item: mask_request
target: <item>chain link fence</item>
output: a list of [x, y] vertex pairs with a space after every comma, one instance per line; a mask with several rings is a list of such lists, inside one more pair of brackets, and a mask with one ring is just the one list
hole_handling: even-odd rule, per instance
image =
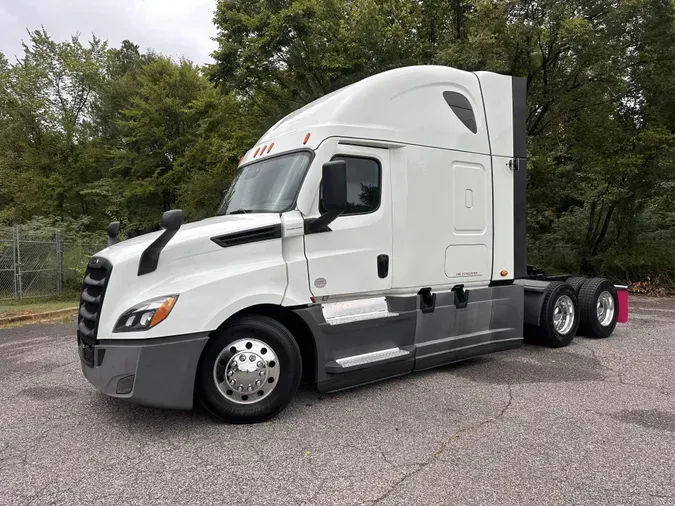
[[15, 237], [13, 228], [0, 228], [0, 300], [15, 298], [15, 294], [18, 293], [16, 283], [15, 265], [16, 265]]
[[98, 243], [85, 243], [75, 240], [64, 239], [59, 229], [35, 230], [26, 230], [21, 227], [0, 228], [0, 300], [47, 297], [60, 295], [65, 292], [79, 292], [83, 274], [88, 260], [93, 254], [105, 247], [105, 241]]

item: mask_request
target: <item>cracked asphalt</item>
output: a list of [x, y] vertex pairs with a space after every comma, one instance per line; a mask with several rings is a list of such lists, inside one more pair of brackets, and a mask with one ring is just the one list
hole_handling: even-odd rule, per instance
[[530, 346], [339, 393], [323, 395], [304, 386], [294, 403], [272, 422], [249, 426], [233, 426], [215, 422], [199, 411], [181, 412], [145, 408], [108, 398], [94, 390], [82, 376], [76, 351], [74, 324], [36, 325], [0, 331], [0, 504], [135, 505], [171, 504], [324, 505], [526, 505], [559, 504], [592, 505], [674, 505], [675, 497], [675, 299], [631, 298], [631, 322], [619, 326], [612, 337], [601, 341], [578, 337], [568, 348], [558, 349]]

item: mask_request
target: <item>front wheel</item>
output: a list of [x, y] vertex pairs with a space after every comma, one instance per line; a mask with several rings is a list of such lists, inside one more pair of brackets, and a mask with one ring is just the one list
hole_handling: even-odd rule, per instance
[[209, 341], [201, 357], [197, 375], [197, 396], [205, 408], [212, 416], [231, 423], [253, 423], [265, 421], [284, 409], [290, 403], [298, 388], [302, 373], [301, 355], [297, 343], [289, 331], [278, 321], [262, 315], [252, 315], [236, 319]]

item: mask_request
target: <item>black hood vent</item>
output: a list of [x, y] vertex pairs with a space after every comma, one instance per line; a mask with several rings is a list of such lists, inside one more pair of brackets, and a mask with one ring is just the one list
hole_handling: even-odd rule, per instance
[[222, 247], [231, 247], [256, 242], [264, 241], [281, 238], [282, 234], [281, 224], [264, 227], [228, 234], [211, 238], [212, 241]]

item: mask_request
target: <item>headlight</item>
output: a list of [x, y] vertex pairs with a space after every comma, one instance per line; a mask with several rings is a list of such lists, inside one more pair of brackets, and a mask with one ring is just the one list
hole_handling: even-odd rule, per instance
[[155, 326], [167, 318], [174, 306], [178, 298], [178, 295], [170, 295], [151, 299], [142, 303], [136, 305], [124, 313], [118, 320], [114, 328], [114, 332], [124, 332], [146, 330]]

